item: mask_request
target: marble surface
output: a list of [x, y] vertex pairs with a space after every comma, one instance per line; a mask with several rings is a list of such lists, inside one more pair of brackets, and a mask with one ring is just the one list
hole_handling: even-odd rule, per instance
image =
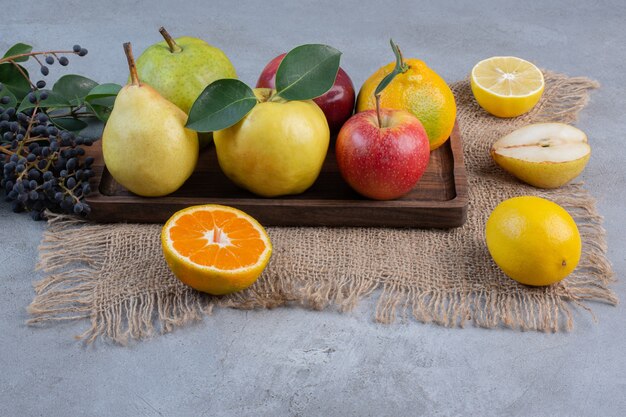
[[[0, 416], [335, 416], [464, 416], [626, 416], [626, 324], [623, 306], [592, 305], [598, 321], [582, 310], [575, 311], [576, 328], [570, 333], [550, 334], [474, 328], [451, 329], [411, 322], [383, 326], [372, 321], [373, 299], [365, 300], [354, 312], [312, 311], [296, 308], [256, 311], [221, 310], [197, 324], [124, 348], [103, 341], [87, 347], [72, 338], [86, 329], [85, 322], [65, 323], [40, 329], [26, 326], [26, 308], [33, 296], [32, 283], [41, 276], [33, 270], [44, 224], [12, 213], [7, 203], [0, 203]], [[626, 271], [625, 175], [624, 120], [625, 94], [626, 3], [615, 1], [568, 2], [564, 1], [378, 2], [321, 0], [316, 2], [190, 1], [182, 3], [113, 0], [108, 2], [46, 1], [1, 4], [0, 51], [20, 40], [41, 49], [82, 45], [91, 51], [84, 59], [73, 59], [66, 71], [86, 75], [98, 81], [125, 83], [127, 72], [121, 43], [132, 40], [136, 52], [160, 40], [157, 30], [162, 24], [175, 36], [189, 35], [203, 38], [228, 52], [242, 79], [252, 85], [269, 58], [302, 43], [328, 43], [343, 51], [342, 65], [358, 87], [377, 68], [391, 59], [387, 40], [392, 36], [407, 55], [420, 57], [450, 82], [467, 76], [475, 62], [494, 55], [520, 56], [554, 71], [590, 77], [602, 82], [576, 125], [588, 133], [594, 154], [582, 178], [598, 201], [599, 211], [605, 216], [610, 258], [619, 279]], [[623, 300], [626, 294], [623, 280], [612, 287]], [[50, 79], [64, 73], [53, 67]]]

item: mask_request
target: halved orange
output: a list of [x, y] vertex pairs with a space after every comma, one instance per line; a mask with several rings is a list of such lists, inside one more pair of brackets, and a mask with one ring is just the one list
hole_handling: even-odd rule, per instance
[[164, 256], [171, 270], [178, 279], [197, 290], [216, 295], [227, 294], [247, 288], [257, 280], [269, 261], [272, 251], [271, 242], [264, 228], [252, 217], [240, 210], [231, 207], [218, 205], [200, 205], [186, 208], [175, 213], [162, 228], [161, 239]]

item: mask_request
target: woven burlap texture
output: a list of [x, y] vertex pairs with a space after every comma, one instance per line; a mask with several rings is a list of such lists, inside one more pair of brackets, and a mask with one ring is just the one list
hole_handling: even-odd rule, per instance
[[[577, 183], [556, 190], [546, 191], [524, 185], [497, 167], [489, 156], [489, 148], [494, 141], [515, 129], [534, 122], [553, 121], [572, 123], [587, 102], [589, 90], [598, 87], [594, 81], [546, 72], [546, 88], [542, 99], [532, 112], [514, 119], [498, 119], [487, 114], [475, 103], [467, 80], [455, 83], [452, 87], [457, 101], [459, 122], [469, 183], [469, 205], [466, 225], [450, 230], [363, 228], [268, 228], [275, 249], [270, 263], [260, 279], [248, 290], [227, 297], [217, 298], [195, 292], [178, 281], [170, 272], [162, 256], [159, 225], [118, 224], [114, 225], [91, 224], [65, 216], [51, 216], [40, 247], [39, 268], [47, 274], [35, 287], [36, 295], [29, 309], [31, 325], [67, 320], [90, 319], [91, 325], [79, 338], [92, 342], [101, 335], [120, 343], [166, 332], [201, 318], [215, 307], [256, 308], [301, 305], [316, 309], [332, 306], [341, 311], [351, 310], [362, 298], [374, 293], [378, 298], [374, 315], [378, 322], [389, 323], [399, 317], [454, 327], [471, 322], [478, 326], [555, 331], [572, 329], [573, 323], [572, 307], [577, 306], [589, 311], [588, 300], [617, 303], [616, 295], [606, 286], [613, 280], [600, 216], [596, 210], [594, 199]], [[538, 195], [559, 203], [573, 216], [579, 227], [583, 243], [583, 254], [577, 270], [563, 282], [544, 288], [533, 288], [518, 284], [505, 276], [491, 260], [484, 241], [484, 225], [491, 211], [501, 200], [520, 195]]]

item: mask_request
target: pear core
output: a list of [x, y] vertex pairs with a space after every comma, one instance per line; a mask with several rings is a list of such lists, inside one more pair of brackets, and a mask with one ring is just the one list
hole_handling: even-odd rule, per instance
[[531, 162], [547, 162], [556, 163], [572, 161], [586, 157], [591, 151], [590, 147], [587, 142], [587, 137], [584, 132], [572, 126], [560, 123], [541, 123], [527, 126], [510, 133], [499, 140], [492, 146], [492, 152], [504, 157], [508, 157]]

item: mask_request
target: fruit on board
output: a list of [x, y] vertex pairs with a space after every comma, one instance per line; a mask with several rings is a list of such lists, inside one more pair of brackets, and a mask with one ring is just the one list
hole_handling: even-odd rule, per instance
[[198, 38], [188, 37], [172, 38], [164, 28], [159, 29], [165, 40], [148, 47], [139, 57], [136, 62], [138, 75], [141, 80], [154, 88], [164, 97], [188, 113], [193, 103], [206, 86], [217, 79], [226, 78], [238, 78], [235, 69], [230, 61], [223, 51]]
[[[355, 91], [352, 81], [346, 72], [340, 67], [337, 73], [333, 86], [323, 95], [313, 99], [313, 100], [323, 111], [327, 119], [331, 134], [336, 134], [349, 117], [353, 114], [355, 103]], [[275, 82], [276, 72], [286, 53], [282, 53], [270, 61], [263, 70], [256, 84], [256, 88], [268, 88], [272, 89], [276, 88]]]
[[470, 79], [472, 92], [479, 105], [485, 110], [495, 116], [504, 118], [515, 117], [530, 111], [540, 99], [543, 93], [545, 84], [542, 72], [533, 64], [520, 58], [507, 56], [497, 56], [480, 61], [473, 67]]
[[266, 266], [272, 254], [272, 247], [270, 239], [263, 227], [251, 216], [235, 208], [218, 205], [201, 205], [186, 208], [174, 214], [162, 228], [161, 237], [162, 248], [166, 262], [176, 277], [184, 283], [199, 291], [215, 295], [227, 294], [247, 288], [257, 280]]
[[194, 170], [198, 157], [198, 141], [196, 132], [185, 128], [187, 116], [181, 109], [164, 98], [150, 86], [141, 82], [137, 75], [130, 42], [123, 45], [127, 56], [132, 81], [118, 92], [113, 109], [102, 134], [102, 148], [105, 164], [115, 180], [132, 192], [141, 196], [162, 196], [172, 193], [184, 183]]
[[380, 109], [380, 125], [375, 109], [355, 114], [344, 125], [340, 131], [335, 145], [337, 161], [342, 176], [354, 190], [366, 197], [378, 200], [394, 199], [406, 194], [416, 185], [426, 169], [430, 158], [430, 152], [427, 134], [420, 121], [412, 114], [403, 110]]
[[260, 196], [271, 197], [301, 193], [311, 186], [319, 174], [329, 146], [330, 135], [327, 121], [321, 109], [311, 100], [288, 101], [276, 95], [268, 102], [274, 91], [269, 89], [253, 89], [259, 102], [240, 121], [230, 127], [214, 132], [214, 141], [219, 164], [223, 172], [236, 184]]
[[584, 132], [572, 126], [561, 123], [540, 123], [528, 125], [516, 130], [500, 139], [492, 145], [490, 152], [495, 162], [501, 167], [522, 181], [539, 188], [556, 188], [565, 184], [579, 175], [584, 169], [590, 157], [591, 150]]
[[[438, 148], [448, 140], [454, 126], [456, 115], [456, 105], [453, 93], [443, 79], [422, 61], [417, 59], [402, 59], [404, 71], [397, 75], [381, 94], [380, 103], [381, 108], [406, 110], [414, 114], [423, 125], [428, 135], [431, 150]], [[356, 109], [357, 112], [376, 108], [376, 103], [374, 93], [375, 89], [383, 79], [394, 70], [395, 63], [391, 63], [379, 69], [366, 80], [358, 94]]]
[[570, 274], [577, 266], [581, 255], [581, 238], [577, 227], [571, 216], [559, 205], [543, 198], [531, 196], [523, 196], [509, 199], [502, 202], [494, 209], [486, 223], [486, 244], [493, 259], [501, 270], [511, 278], [523, 284], [535, 286], [545, 286], [560, 281]]
[[[164, 97], [179, 107], [188, 114], [195, 100], [207, 85], [218, 79], [227, 78], [237, 78], [236, 70], [229, 59], [222, 50], [210, 45], [203, 40], [192, 37], [181, 37], [174, 40], [162, 26], [159, 30], [165, 40], [148, 47], [137, 59], [137, 70], [140, 79], [154, 88]], [[211, 140], [212, 134], [202, 132], [199, 136], [201, 146], [206, 146]]]

